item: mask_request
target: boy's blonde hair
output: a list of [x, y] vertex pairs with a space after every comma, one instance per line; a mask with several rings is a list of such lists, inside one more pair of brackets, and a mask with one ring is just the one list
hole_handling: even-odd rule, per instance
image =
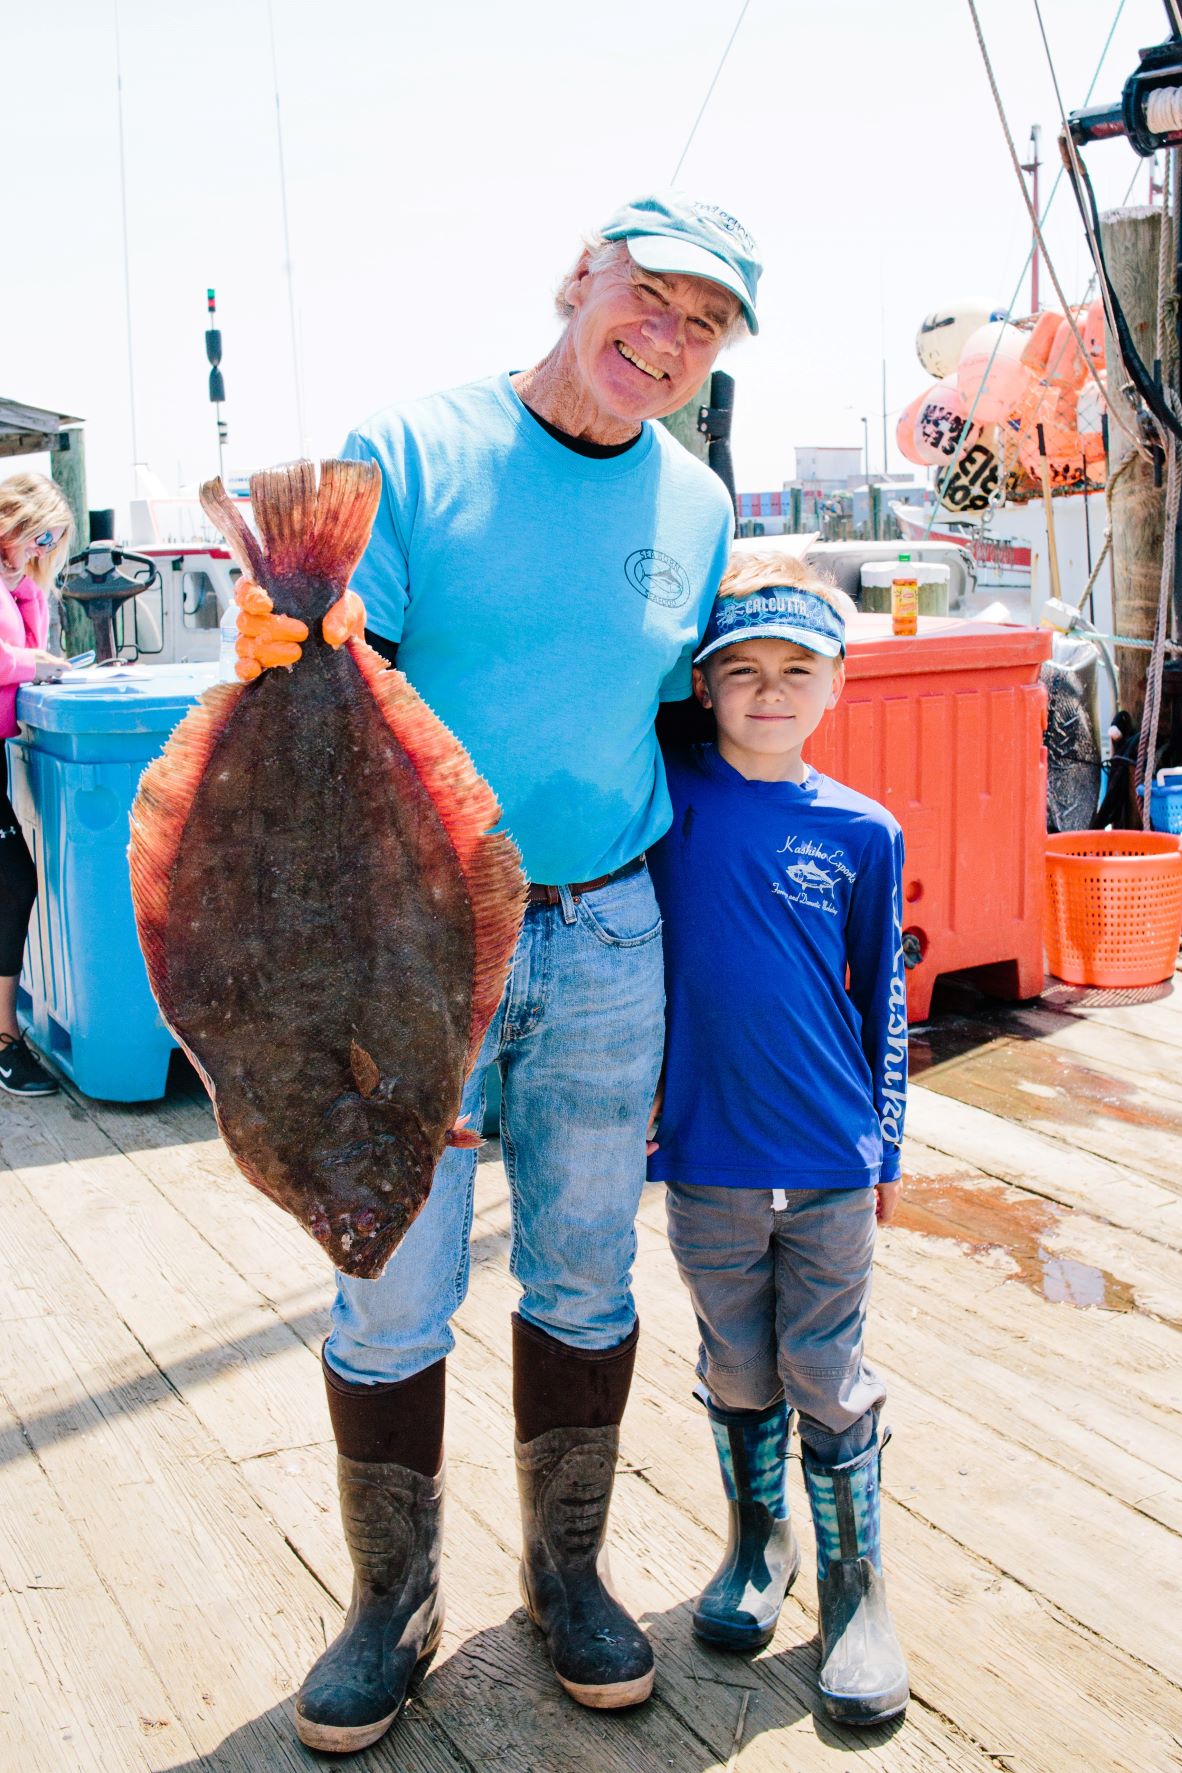
[[26, 573], [47, 594], [68, 553], [74, 526], [71, 508], [57, 485], [43, 475], [23, 470], [0, 481], [0, 541], [13, 544], [26, 541], [45, 531], [61, 528], [64, 532], [57, 547], [48, 554], [30, 558]]
[[784, 553], [769, 550], [757, 553], [737, 551], [733, 553], [720, 585], [718, 596], [744, 597], [771, 587], [785, 587], [813, 593], [831, 605], [845, 621], [858, 611], [856, 604], [830, 577], [802, 560]]

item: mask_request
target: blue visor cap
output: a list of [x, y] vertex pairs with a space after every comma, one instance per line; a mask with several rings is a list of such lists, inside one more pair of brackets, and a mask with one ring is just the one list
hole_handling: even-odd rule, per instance
[[754, 239], [734, 217], [721, 208], [677, 196], [650, 195], [636, 199], [619, 210], [599, 230], [607, 241], [626, 240], [633, 260], [646, 270], [704, 278], [730, 291], [740, 302], [751, 334], [759, 332], [755, 308], [757, 287], [763, 269]]
[[747, 638], [779, 638], [826, 657], [835, 658], [845, 655], [845, 623], [837, 608], [813, 592], [787, 587], [769, 587], [746, 596], [721, 596], [716, 598], [701, 645], [693, 660], [696, 666], [716, 651]]

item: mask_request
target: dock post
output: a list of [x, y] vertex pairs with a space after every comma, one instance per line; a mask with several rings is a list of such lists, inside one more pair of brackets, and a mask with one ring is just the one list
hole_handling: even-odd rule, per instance
[[[81, 426], [60, 429], [50, 454], [51, 478], [67, 500], [73, 514], [75, 530], [70, 552], [79, 553], [89, 543], [89, 516], [87, 499], [84, 430]], [[68, 657], [90, 650], [94, 645], [94, 629], [89, 617], [76, 601], [68, 598], [61, 603], [61, 620], [64, 651]]]
[[[1153, 467], [1142, 458], [1134, 459], [1115, 486], [1112, 497], [1112, 568], [1114, 632], [1134, 638], [1152, 639], [1159, 600], [1165, 515], [1165, 485], [1156, 485]], [[1101, 217], [1100, 235], [1111, 278], [1141, 357], [1150, 366], [1157, 356], [1158, 271], [1161, 210], [1133, 208], [1108, 212]], [[1138, 724], [1141, 720], [1149, 652], [1125, 647], [1116, 652], [1121, 704]], [[1128, 439], [1117, 424], [1109, 425], [1109, 477], [1113, 476], [1133, 451]], [[1114, 376], [1109, 385], [1110, 399], [1123, 402], [1131, 420], [1137, 411], [1136, 401], [1125, 394]], [[1120, 363], [1118, 346], [1106, 328], [1106, 362], [1111, 366]]]

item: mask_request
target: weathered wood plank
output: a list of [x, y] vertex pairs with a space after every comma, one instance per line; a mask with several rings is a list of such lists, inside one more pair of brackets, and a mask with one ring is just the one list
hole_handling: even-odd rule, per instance
[[[70, 1113], [57, 1102], [38, 1103], [38, 1114], [7, 1114], [0, 1125], [0, 1155], [22, 1175], [34, 1198], [178, 1391], [189, 1397], [196, 1413], [234, 1459], [318, 1439], [327, 1425], [322, 1394], [302, 1359], [301, 1341], [293, 1330], [175, 1209], [89, 1118]], [[245, 1383], [225, 1390], [215, 1383], [220, 1373], [237, 1365]], [[310, 1314], [319, 1329], [324, 1313], [313, 1308]]]
[[[923, 1705], [952, 1720], [995, 1755], [1008, 1748], [1023, 1768], [1092, 1773], [1097, 1766], [1134, 1772], [1168, 1751], [1171, 1731], [1182, 1719], [1182, 1698], [1170, 1684], [1087, 1632], [895, 1501], [888, 1501], [883, 1535], [895, 1616], [911, 1661], [914, 1689]], [[639, 1379], [624, 1427], [624, 1460], [637, 1474], [620, 1482], [613, 1510], [613, 1558], [619, 1570], [634, 1560], [638, 1575], [664, 1551], [663, 1581], [672, 1594], [693, 1595], [720, 1555], [725, 1516], [714, 1456], [703, 1413], [689, 1398], [687, 1362], [673, 1361], [647, 1328], [642, 1336]], [[816, 1600], [811, 1568], [811, 1528], [794, 1461], [791, 1499], [805, 1555], [805, 1567], [772, 1646], [746, 1665], [750, 1676], [787, 1684], [793, 1703], [808, 1703], [815, 1664], [812, 1646]], [[461, 1315], [465, 1338], [454, 1362], [455, 1384], [483, 1402], [490, 1421], [482, 1444], [495, 1446], [496, 1372], [507, 1340], [502, 1307], [485, 1287], [472, 1294]], [[684, 1599], [659, 1626], [655, 1611], [648, 1620], [665, 1664], [685, 1657], [686, 1608]], [[666, 1323], [666, 1299], [652, 1299], [643, 1272], [638, 1289], [644, 1324]], [[496, 1460], [483, 1453], [479, 1494], [495, 1507]], [[733, 1668], [732, 1660], [691, 1647], [699, 1669]], [[657, 1495], [672, 1505], [682, 1524], [663, 1530]], [[687, 1514], [703, 1527], [704, 1536], [685, 1531]]]
[[1061, 1204], [1085, 1209], [1092, 1215], [1174, 1249], [1182, 1249], [1182, 1199], [1159, 1182], [1143, 1178], [1134, 1168], [1080, 1151], [1066, 1151], [1061, 1142], [1031, 1128], [1014, 1125], [981, 1108], [971, 1106], [918, 1085], [910, 1087], [908, 1103], [908, 1132], [928, 1147]]
[[149, 1662], [133, 1640], [116, 1602], [99, 1578], [6, 1401], [0, 1398], [0, 1638], [4, 1648], [5, 1675], [0, 1687], [0, 1766], [28, 1773], [61, 1773], [62, 1768], [108, 1773], [108, 1769], [149, 1769], [193, 1749], [192, 1741]]
[[[892, 1418], [907, 1426], [896, 1438], [886, 1480], [888, 1491], [959, 1543], [1062, 1608], [1067, 1615], [1145, 1661], [1171, 1681], [1182, 1682], [1182, 1568], [1176, 1536], [1066, 1468], [1041, 1457], [944, 1401], [950, 1390], [960, 1395], [944, 1351], [930, 1392], [922, 1389], [909, 1374], [890, 1373]], [[680, 1285], [667, 1262], [642, 1249], [637, 1265], [655, 1305], [646, 1316], [646, 1340], [673, 1356], [669, 1386], [684, 1388], [694, 1336], [675, 1327], [685, 1321]], [[1099, 1536], [1109, 1550], [1107, 1569], [1100, 1569], [1090, 1553]], [[1125, 1573], [1130, 1568], [1145, 1569], [1146, 1579], [1131, 1591]], [[1160, 1629], [1160, 1617], [1174, 1614], [1178, 1628]], [[1048, 1518], [1057, 1522], [1053, 1536], [1045, 1531]], [[650, 1381], [661, 1383], [660, 1373], [649, 1371]]]
[[[43, 1215], [17, 1173], [6, 1177], [8, 1210], [0, 1253], [0, 1288], [22, 1277], [37, 1295], [40, 1311], [24, 1320], [19, 1346], [10, 1338], [0, 1347], [0, 1382], [98, 1576], [115, 1599], [200, 1756], [217, 1753], [224, 1773], [275, 1773], [308, 1765], [291, 1729], [290, 1700], [303, 1670], [323, 1645], [324, 1591], [294, 1555], [226, 1457], [175, 1390], [145, 1359], [143, 1349]], [[440, 1773], [440, 1753], [433, 1739], [421, 1751], [417, 1732], [409, 1730], [400, 1745], [399, 1767]], [[464, 1765], [452, 1757], [449, 1773]]]

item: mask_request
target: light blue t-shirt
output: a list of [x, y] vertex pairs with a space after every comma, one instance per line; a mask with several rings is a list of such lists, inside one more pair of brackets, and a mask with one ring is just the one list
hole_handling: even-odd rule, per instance
[[365, 601], [369, 627], [399, 645], [398, 666], [463, 744], [496, 793], [531, 880], [555, 884], [597, 878], [642, 853], [670, 824], [670, 803], [653, 727], [658, 703], [690, 694], [690, 662], [727, 560], [734, 516], [723, 483], [658, 425], [646, 423], [635, 446], [605, 459], [579, 455], [545, 433], [503, 375], [378, 414], [346, 440], [345, 457], [377, 461], [384, 487], [369, 547], [351, 582]]

